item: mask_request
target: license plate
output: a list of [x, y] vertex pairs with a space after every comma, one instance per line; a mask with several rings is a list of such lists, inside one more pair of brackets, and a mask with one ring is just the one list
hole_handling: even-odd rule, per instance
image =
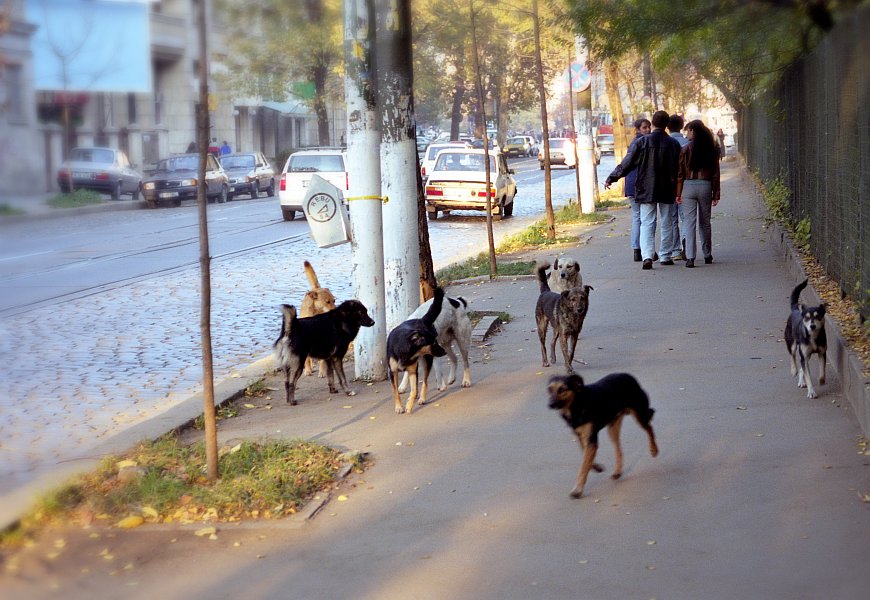
[[91, 173], [83, 172], [73, 172], [73, 178], [78, 179], [91, 179], [92, 175]]
[[174, 198], [178, 196], [178, 192], [163, 192], [159, 194], [160, 199], [161, 198]]
[[236, 190], [235, 186], [231, 186], [229, 189], [230, 192], [234, 192]]

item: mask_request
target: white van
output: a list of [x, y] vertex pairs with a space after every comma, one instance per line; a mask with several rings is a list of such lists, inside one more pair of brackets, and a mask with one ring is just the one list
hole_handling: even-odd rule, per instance
[[347, 156], [344, 148], [321, 147], [297, 151], [289, 156], [281, 174], [278, 194], [283, 217], [287, 221], [294, 220], [297, 211], [302, 212], [302, 206], [312, 175], [317, 174], [345, 192], [349, 189], [349, 181], [347, 169]]

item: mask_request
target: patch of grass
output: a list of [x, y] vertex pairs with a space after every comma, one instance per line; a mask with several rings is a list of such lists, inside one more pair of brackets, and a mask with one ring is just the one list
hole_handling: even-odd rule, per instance
[[14, 216], [21, 215], [27, 213], [24, 210], [17, 208], [11, 206], [3, 202], [0, 206], [0, 216]]
[[104, 203], [99, 193], [88, 190], [76, 190], [70, 193], [61, 193], [47, 201], [49, 205], [55, 208], [71, 208]]
[[339, 451], [320, 444], [298, 440], [245, 441], [233, 447], [220, 449], [219, 480], [210, 484], [204, 476], [205, 452], [202, 441], [186, 447], [172, 434], [152, 442], [142, 443], [127, 455], [122, 463], [115, 457], [106, 459], [93, 471], [77, 477], [39, 501], [33, 510], [23, 518], [17, 527], [3, 534], [0, 545], [10, 547], [21, 543], [42, 527], [52, 524], [89, 524], [98, 519], [111, 524], [129, 516], [141, 516], [145, 522], [159, 523], [200, 521], [204, 520], [235, 521], [245, 518], [272, 518], [295, 513], [311, 496], [333, 484], [339, 470], [350, 460], [355, 468], [362, 468], [362, 457], [347, 459]]
[[245, 397], [254, 397], [263, 396], [267, 394], [269, 390], [267, 386], [265, 378], [261, 378], [257, 380], [252, 382], [246, 387], [245, 392]]
[[485, 316], [496, 316], [503, 323], [508, 323], [511, 321], [511, 317], [509, 313], [502, 311], [469, 311], [468, 316], [474, 326]]
[[[237, 417], [240, 413], [238, 406], [234, 403], [227, 403], [216, 408], [215, 416], [217, 421]], [[204, 430], [205, 426], [204, 421], [204, 415], [201, 414], [194, 420], [193, 427], [198, 430]]]
[[[436, 272], [436, 279], [439, 285], [444, 286], [459, 280], [489, 274], [489, 253], [481, 253], [461, 263], [455, 263]], [[508, 276], [525, 275], [531, 273], [534, 266], [534, 261], [502, 262], [497, 259], [497, 269], [499, 275]]]

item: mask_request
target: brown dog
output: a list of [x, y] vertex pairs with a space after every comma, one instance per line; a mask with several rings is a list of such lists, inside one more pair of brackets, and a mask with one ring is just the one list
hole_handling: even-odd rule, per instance
[[632, 413], [649, 437], [649, 449], [652, 456], [657, 456], [658, 450], [651, 421], [655, 411], [649, 405], [648, 397], [635, 378], [625, 372], [606, 376], [597, 382], [585, 385], [580, 375], [556, 376], [551, 378], [548, 385], [549, 408], [560, 411], [563, 418], [576, 435], [583, 452], [583, 458], [575, 486], [570, 495], [575, 498], [581, 498], [590, 469], [601, 473], [604, 467], [594, 462], [598, 447], [598, 432], [606, 426], [615, 449], [616, 462], [612, 479], [620, 478], [623, 466], [623, 456], [620, 443], [620, 430], [623, 417]]
[[[328, 288], [321, 287], [314, 268], [307, 259], [304, 263], [305, 273], [311, 288], [304, 296], [300, 309], [300, 317], [305, 318], [325, 313], [334, 309], [336, 305], [334, 296]], [[306, 359], [304, 370], [304, 375], [308, 376], [312, 374], [313, 370], [313, 362], [310, 357]], [[323, 378], [326, 373], [326, 362], [320, 359], [319, 366], [318, 377]]]
[[549, 267], [549, 263], [542, 263], [537, 269], [540, 291], [535, 310], [535, 315], [542, 356], [542, 366], [549, 367], [550, 363], [547, 358], [546, 339], [548, 326], [552, 324], [553, 334], [550, 346], [550, 360], [555, 364], [555, 343], [559, 340], [567, 373], [574, 373], [573, 362], [577, 343], [589, 307], [589, 292], [594, 289], [588, 285], [568, 289], [559, 293], [551, 291], [547, 280], [546, 271]]

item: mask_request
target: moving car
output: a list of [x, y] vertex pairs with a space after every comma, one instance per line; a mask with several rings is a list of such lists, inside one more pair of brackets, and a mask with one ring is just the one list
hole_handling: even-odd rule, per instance
[[229, 191], [230, 195], [247, 194], [253, 199], [257, 198], [260, 191], [265, 191], [268, 197], [273, 197], [276, 191], [275, 180], [275, 172], [268, 160], [261, 152], [251, 152], [247, 153], [234, 153], [221, 156], [219, 161], [229, 179], [230, 187]]
[[[576, 163], [574, 147], [574, 140], [570, 138], [549, 138], [550, 162], [551, 166], [560, 164], [570, 168], [576, 168]], [[542, 144], [538, 156], [539, 164], [542, 171], [545, 167], [544, 147]]]
[[524, 136], [515, 136], [507, 139], [503, 150], [506, 156], [510, 157], [514, 156], [521, 157], [528, 157], [532, 151], [532, 146], [530, 143], [528, 138]]
[[57, 179], [60, 190], [65, 193], [78, 189], [82, 189], [109, 194], [113, 200], [119, 200], [122, 194], [130, 194], [133, 200], [138, 200], [143, 175], [134, 169], [123, 150], [105, 147], [78, 147], [71, 150], [68, 160], [64, 163], [58, 172]]
[[490, 197], [493, 217], [498, 219], [512, 215], [517, 187], [504, 155], [500, 153], [490, 153], [490, 190], [486, 191], [486, 158], [484, 150], [455, 148], [440, 151], [425, 188], [426, 209], [431, 220], [437, 219], [439, 210], [448, 213], [452, 210], [486, 210], [487, 193]]
[[421, 173], [424, 183], [427, 179], [428, 175], [434, 166], [438, 153], [442, 150], [456, 148], [470, 148], [470, 143], [459, 141], [460, 142], [452, 141], [453, 142], [435, 143], [430, 144], [426, 150], [425, 154], [422, 158], [421, 167]]
[[600, 154], [614, 154], [614, 134], [604, 133], [606, 134], [598, 134], [595, 141], [598, 148], [599, 148]]
[[281, 174], [278, 195], [284, 221], [289, 221], [295, 219], [296, 211], [303, 212], [302, 204], [312, 177], [314, 173], [346, 192], [349, 188], [349, 184], [347, 168], [347, 156], [344, 148], [332, 147], [320, 147], [295, 152], [288, 157]]
[[[157, 208], [160, 203], [169, 203], [176, 207], [180, 205], [182, 200], [197, 198], [199, 154], [181, 154], [160, 160], [155, 170], [150, 172], [142, 185], [143, 194], [150, 208]], [[229, 191], [229, 179], [217, 159], [212, 154], [206, 154], [206, 188], [207, 200], [223, 203], [231, 199]]]

